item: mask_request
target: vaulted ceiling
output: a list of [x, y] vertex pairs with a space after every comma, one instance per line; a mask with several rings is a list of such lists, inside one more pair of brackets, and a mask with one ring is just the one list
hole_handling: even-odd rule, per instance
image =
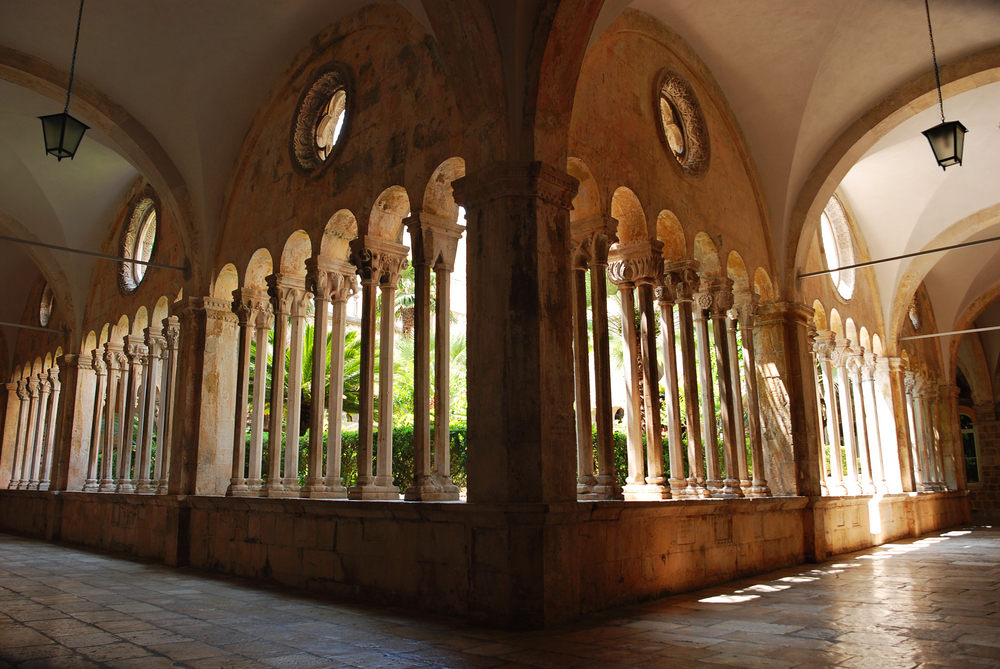
[[[783, 265], [798, 243], [795, 213], [804, 189], [845, 134], [882, 99], [931, 70], [923, 2], [916, 0], [845, 0], [841, 2], [716, 0], [606, 0], [590, 39], [594, 39], [626, 8], [649, 12], [680, 34], [708, 65], [734, 111], [761, 176], [775, 237], [775, 253]], [[90, 2], [84, 11], [76, 76], [125, 110], [151, 136], [182, 179], [190, 199], [191, 218], [203, 241], [212, 239], [239, 147], [262, 100], [291, 60], [320, 30], [371, 2], [364, 0], [218, 0], [211, 3], [150, 0], [140, 3]], [[1000, 84], [984, 80], [951, 89], [945, 104], [949, 118], [959, 118], [970, 128], [965, 166], [943, 172], [934, 165], [920, 130], [937, 123], [936, 111], [922, 100], [851, 161], [842, 185], [873, 257], [883, 257], [1000, 232], [996, 209], [1000, 206]], [[96, 129], [89, 131], [76, 159], [59, 163], [43, 154], [38, 116], [62, 111], [63, 95], [54, 89], [43, 94], [25, 87], [9, 66], [0, 68], [0, 234], [33, 237], [48, 243], [95, 250], [102, 244], [115, 206], [144, 167], [133, 152]], [[0, 61], [10, 64], [18, 52], [68, 71], [78, 5], [76, 0], [0, 1]], [[74, 319], [81, 320], [95, 261], [86, 257], [0, 244], [0, 281], [6, 288], [0, 320], [20, 322], [28, 292], [42, 274], [61, 273], [70, 287]], [[947, 330], [979, 295], [1000, 280], [998, 246], [983, 246], [979, 250], [948, 253], [923, 270], [939, 328]], [[1000, 4], [993, 0], [931, 1], [938, 57], [943, 66], [1000, 46]], [[488, 1], [508, 72], [527, 59], [530, 31], [543, 0]], [[902, 263], [880, 266], [878, 277], [886, 326], [910, 265]], [[432, 25], [420, 0], [398, 0], [432, 33]], [[1000, 344], [986, 342], [994, 367]], [[17, 331], [7, 328], [7, 342], [16, 341]], [[508, 75], [510, 87], [521, 80]]]

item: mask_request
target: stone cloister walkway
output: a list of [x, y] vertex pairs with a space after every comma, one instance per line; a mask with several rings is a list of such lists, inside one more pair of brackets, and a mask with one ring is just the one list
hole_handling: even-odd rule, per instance
[[0, 534], [0, 667], [105, 667], [147, 669], [186, 667], [202, 669], [360, 667], [386, 669], [445, 667], [596, 667], [866, 667], [1000, 667], [1000, 529], [981, 527], [943, 532], [846, 555], [820, 565], [804, 565], [699, 591], [593, 615], [570, 627], [523, 633], [482, 630], [451, 620], [321, 600], [265, 586]]

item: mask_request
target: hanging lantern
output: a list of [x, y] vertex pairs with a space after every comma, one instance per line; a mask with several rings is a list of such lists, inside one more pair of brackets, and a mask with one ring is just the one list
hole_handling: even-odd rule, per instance
[[935, 77], [942, 123], [921, 133], [928, 139], [936, 159], [943, 171], [950, 166], [962, 164], [964, 145], [964, 136], [968, 131], [962, 123], [958, 121], [947, 122], [945, 118], [939, 71], [933, 37], [929, 7], [929, 0], [925, 0], [925, 4]]
[[60, 162], [64, 158], [73, 159], [85, 133], [90, 127], [68, 114], [75, 72], [75, 65], [78, 47], [84, 0], [80, 0], [78, 20], [74, 45], [65, 107], [63, 113], [39, 117], [42, 122], [46, 153], [55, 156]]
[[73, 159], [85, 133], [90, 127], [66, 113], [60, 113], [51, 115], [39, 117], [42, 122], [46, 153], [55, 156], [60, 161], [64, 158]]

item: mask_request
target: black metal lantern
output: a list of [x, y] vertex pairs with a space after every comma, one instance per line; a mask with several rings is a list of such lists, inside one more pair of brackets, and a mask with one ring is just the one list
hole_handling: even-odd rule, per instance
[[925, 0], [925, 4], [935, 77], [942, 123], [921, 133], [928, 139], [936, 159], [943, 171], [950, 166], [957, 165], [961, 166], [964, 148], [964, 136], [968, 131], [962, 123], [958, 121], [947, 122], [945, 119], [939, 71], [933, 37], [929, 7], [929, 0]]
[[81, 25], [84, 0], [81, 0], [80, 5], [69, 79], [65, 109], [63, 113], [39, 117], [42, 122], [46, 153], [55, 156], [60, 161], [64, 158], [73, 159], [85, 133], [90, 127], [68, 114], [73, 82], [75, 74], [75, 65]]
[[962, 162], [965, 135], [968, 131], [960, 121], [944, 122], [922, 133], [928, 140], [938, 163], [944, 171], [948, 166], [957, 165], [961, 166]]
[[79, 146], [86, 131], [90, 127], [66, 113], [60, 113], [51, 115], [39, 117], [42, 122], [46, 153], [53, 155], [60, 161], [64, 158], [73, 158]]

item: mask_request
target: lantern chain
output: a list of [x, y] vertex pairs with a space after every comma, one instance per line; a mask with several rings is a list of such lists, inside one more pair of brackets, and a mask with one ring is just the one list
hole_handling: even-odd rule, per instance
[[942, 123], [946, 122], [943, 108], [943, 100], [941, 88], [941, 84], [935, 46], [934, 44], [929, 7], [929, 0], [925, 0], [925, 7], [928, 25], [929, 34], [935, 75]]
[[78, 17], [78, 23], [75, 38], [70, 71], [69, 84], [67, 90], [67, 98], [64, 113], [68, 113], [70, 101], [71, 92], [75, 74], [75, 65], [81, 25], [84, 0], [81, 0]]

